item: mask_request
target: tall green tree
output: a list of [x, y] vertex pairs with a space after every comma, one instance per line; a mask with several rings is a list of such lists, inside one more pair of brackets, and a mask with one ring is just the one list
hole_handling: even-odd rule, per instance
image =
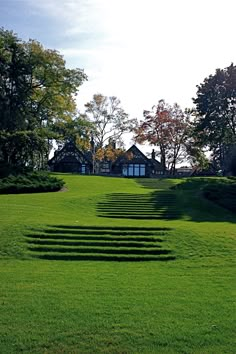
[[[21, 40], [11, 31], [0, 29], [0, 133], [2, 136], [2, 140], [14, 138], [16, 132], [27, 132], [27, 139], [21, 139], [22, 144], [26, 143], [28, 138], [34, 138], [36, 133], [40, 139], [45, 140], [45, 144], [28, 144], [22, 151], [29, 147], [34, 148], [36, 152], [42, 155], [47, 159], [52, 140], [55, 136], [55, 132], [54, 125], [62, 120], [68, 121], [75, 117], [76, 113], [75, 95], [76, 95], [79, 87], [87, 77], [81, 69], [67, 69], [65, 61], [62, 56], [56, 50], [46, 49], [38, 42], [33, 40], [26, 42]], [[0, 159], [4, 162], [11, 161], [5, 148], [4, 153], [0, 150]], [[24, 162], [23, 155], [17, 158], [18, 163]], [[28, 161], [23, 163], [30, 165], [33, 161]], [[28, 133], [33, 131], [33, 135]]]
[[1, 29], [0, 32], [0, 130], [11, 132], [9, 131], [25, 130], [27, 127], [26, 115], [29, 98], [32, 93], [31, 86], [31, 68], [28, 64], [28, 58], [23, 46], [19, 39], [11, 32]]
[[73, 141], [77, 146], [81, 150], [85, 151], [90, 149], [91, 131], [93, 127], [92, 123], [88, 121], [85, 115], [79, 114], [74, 117], [65, 117], [61, 119], [57, 119], [53, 126], [54, 137], [58, 145], [62, 145], [66, 141]]
[[225, 156], [236, 143], [236, 66], [232, 64], [224, 69], [217, 69], [214, 75], [211, 75], [204, 79], [203, 83], [197, 86], [197, 92], [196, 96], [193, 100], [196, 106], [196, 123], [195, 132], [198, 136], [198, 141], [204, 146], [208, 146], [213, 153], [215, 160], [218, 160], [220, 168], [224, 170]]

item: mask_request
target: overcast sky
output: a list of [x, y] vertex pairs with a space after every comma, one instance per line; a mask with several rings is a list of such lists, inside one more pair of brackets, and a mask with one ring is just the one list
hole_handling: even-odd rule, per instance
[[170, 104], [177, 102], [184, 108], [193, 106], [192, 99], [196, 92], [196, 85], [201, 83], [207, 76], [214, 73], [216, 68], [224, 68], [236, 61], [236, 49], [235, 45], [236, 31], [236, 0], [37, 0], [0, 0], [0, 26], [16, 32], [20, 38], [26, 40], [30, 38], [39, 40], [46, 48], [56, 49], [64, 55], [68, 67], [74, 67], [83, 68], [90, 79], [80, 89], [78, 97], [78, 107], [82, 112], [84, 104], [91, 99], [94, 93], [101, 93], [109, 96], [114, 95], [120, 98], [123, 107], [130, 116], [142, 119], [142, 113], [144, 109], [148, 110], [160, 99], [164, 98]]

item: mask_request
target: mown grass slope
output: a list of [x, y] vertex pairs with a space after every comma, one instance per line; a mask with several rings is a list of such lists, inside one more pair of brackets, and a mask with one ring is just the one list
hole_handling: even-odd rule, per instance
[[235, 353], [234, 333], [235, 307], [234, 301], [235, 289], [235, 248], [236, 218], [235, 214], [204, 198], [200, 188], [194, 182], [191, 188], [170, 188], [185, 180], [124, 179], [88, 176], [63, 175], [68, 190], [64, 192], [0, 196], [0, 252], [1, 258], [0, 289], [0, 352], [5, 353], [208, 353]]

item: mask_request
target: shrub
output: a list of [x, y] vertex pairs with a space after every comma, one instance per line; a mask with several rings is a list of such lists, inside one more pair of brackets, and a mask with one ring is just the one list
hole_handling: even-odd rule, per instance
[[23, 175], [16, 175], [18, 176], [11, 175], [0, 180], [0, 194], [7, 194], [28, 193], [49, 192], [56, 191], [60, 190], [64, 185], [64, 181], [55, 177], [51, 176], [47, 173], [43, 172], [33, 172], [31, 173], [27, 173]]
[[24, 174], [28, 173], [32, 171], [33, 170], [28, 167], [19, 165], [12, 165], [7, 163], [1, 162], [0, 163], [0, 178], [2, 178], [6, 177], [10, 175], [12, 175], [16, 176], [20, 174]]
[[204, 197], [231, 211], [236, 212], [236, 177], [211, 177], [205, 178], [199, 177], [193, 178], [186, 178], [182, 183], [178, 184], [172, 188], [176, 190], [184, 190], [187, 192], [199, 192], [203, 193]]
[[220, 184], [210, 185], [206, 185], [203, 189], [203, 193], [206, 198], [216, 203], [225, 208], [234, 212], [236, 212], [236, 183], [229, 183], [231, 184], [223, 183], [218, 183]]

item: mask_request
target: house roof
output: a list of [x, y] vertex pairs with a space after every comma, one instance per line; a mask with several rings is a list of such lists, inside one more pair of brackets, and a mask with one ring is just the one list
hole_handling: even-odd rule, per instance
[[63, 148], [54, 152], [54, 156], [48, 161], [48, 164], [49, 166], [57, 163], [61, 161], [65, 158], [69, 156], [69, 155], [73, 155], [74, 158], [80, 162], [82, 161], [86, 161], [87, 163], [91, 164], [91, 162], [89, 158], [81, 151], [77, 148], [73, 142], [67, 142], [63, 147]]
[[[125, 153], [125, 154], [118, 157], [114, 164], [125, 163], [123, 162], [138, 163], [145, 163], [149, 164], [150, 162], [150, 160], [134, 145], [132, 145]], [[132, 153], [133, 156], [130, 159], [128, 156], [129, 153]]]
[[135, 155], [138, 155], [143, 157], [144, 159], [149, 160], [146, 155], [145, 155], [138, 149], [136, 145], [132, 145], [126, 152], [126, 153], [131, 152]]
[[156, 170], [163, 170], [163, 166], [162, 165], [158, 160], [151, 158], [149, 159], [151, 163]]
[[[81, 163], [87, 163], [92, 165], [92, 155], [91, 151], [81, 152], [83, 151], [79, 150], [73, 142], [66, 142], [62, 149], [55, 151], [54, 155], [48, 162], [48, 166], [54, 165], [58, 163], [63, 162], [66, 160], [72, 159], [76, 160]], [[138, 149], [136, 145], [132, 145], [125, 153], [118, 157], [114, 163], [114, 165], [117, 165], [125, 163], [138, 164], [144, 164], [148, 165], [153, 169], [157, 171], [161, 171], [163, 169], [162, 165], [157, 159], [149, 158], [145, 155]], [[128, 156], [129, 152], [133, 155]]]

